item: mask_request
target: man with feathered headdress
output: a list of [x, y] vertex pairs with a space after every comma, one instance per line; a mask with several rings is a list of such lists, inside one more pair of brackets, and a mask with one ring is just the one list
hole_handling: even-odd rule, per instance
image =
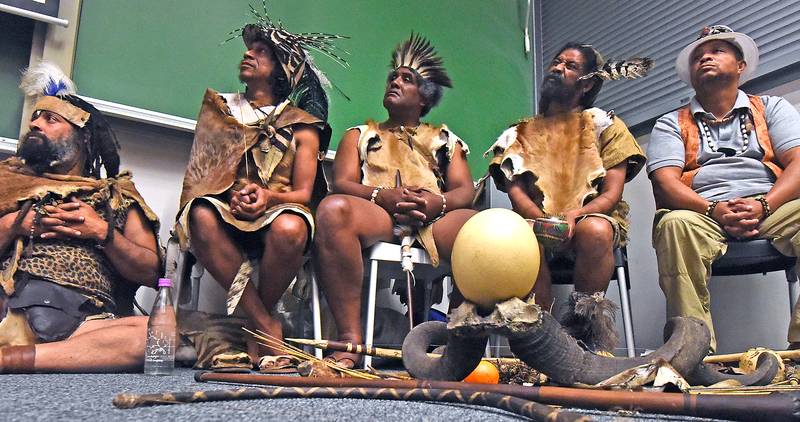
[[[695, 95], [689, 104], [660, 118], [653, 128], [648, 149], [647, 171], [652, 183], [657, 209], [653, 231], [653, 245], [656, 250], [660, 286], [666, 298], [668, 316], [689, 316], [701, 319], [712, 332], [711, 351], [715, 350], [716, 342], [710, 310], [710, 294], [707, 286], [712, 262], [727, 251], [726, 241], [737, 239], [767, 238], [777, 250], [788, 256], [800, 256], [800, 237], [798, 231], [800, 199], [800, 117], [792, 104], [779, 96], [749, 96], [738, 87], [752, 77], [758, 63], [758, 50], [754, 39], [723, 24], [704, 27], [696, 39], [681, 51], [676, 60], [676, 69], [681, 80], [695, 89]], [[789, 328], [788, 339], [792, 348], [800, 348], [800, 309], [795, 308]]]
[[575, 260], [574, 280], [575, 289], [569, 299], [562, 323], [571, 334], [592, 350], [610, 351], [618, 343], [614, 325], [615, 305], [603, 297], [614, 270], [613, 249], [625, 241], [627, 229], [627, 204], [621, 199], [624, 183], [632, 179], [643, 166], [645, 158], [639, 146], [622, 121], [610, 113], [592, 107], [605, 79], [643, 76], [652, 66], [652, 61], [644, 59], [604, 63], [599, 53], [591, 46], [571, 42], [558, 51], [552, 61], [540, 89], [539, 114], [530, 119], [524, 119], [504, 132], [486, 154], [494, 153], [489, 169], [498, 188], [508, 194], [514, 209], [532, 223], [542, 246], [543, 258], [539, 274], [533, 289], [537, 303], [544, 309], [552, 309], [553, 301], [548, 263], [564, 255]]
[[74, 85], [54, 64], [43, 62], [26, 70], [21, 87], [30, 96], [37, 98], [28, 131], [20, 141], [16, 156], [0, 163], [0, 258], [2, 265], [0, 300], [0, 372], [116, 372], [142, 370], [148, 317], [133, 317], [133, 295], [140, 285], [155, 287], [161, 271], [161, 252], [157, 242], [158, 219], [133, 186], [129, 172], [119, 173], [118, 146], [109, 126], [100, 112], [76, 95]]
[[[392, 56], [391, 71], [387, 80], [383, 103], [390, 117], [380, 124], [369, 119], [366, 124], [349, 129], [339, 144], [334, 165], [333, 195], [323, 200], [318, 210], [319, 231], [315, 240], [315, 268], [338, 329], [340, 340], [361, 345], [360, 305], [363, 276], [362, 250], [380, 241], [397, 241], [397, 233], [392, 229], [398, 225], [414, 230], [415, 237], [428, 252], [433, 262], [438, 265], [440, 259], [448, 260], [457, 231], [475, 211], [469, 210], [474, 193], [473, 183], [466, 159], [468, 146], [445, 126], [435, 127], [419, 121], [441, 100], [443, 87], [451, 87], [451, 82], [434, 50], [426, 39], [412, 34], [411, 38], [397, 47]], [[359, 359], [357, 355], [337, 352], [328, 358], [341, 366], [354, 367]]]
[[[329, 39], [340, 37], [320, 34], [294, 35], [252, 10], [259, 23], [247, 25], [238, 31], [247, 47], [239, 67], [239, 79], [247, 85], [244, 93], [222, 94], [208, 89], [202, 104], [189, 163], [184, 180], [176, 229], [183, 249], [190, 248], [204, 267], [228, 292], [227, 307], [229, 315], [239, 305], [247, 316], [249, 329], [282, 339], [282, 324], [272, 313], [275, 305], [298, 272], [314, 234], [314, 225], [310, 208], [313, 194], [326, 191], [317, 167], [327, 148], [331, 132], [327, 124], [327, 99], [306, 49], [313, 48], [335, 58], [328, 49]], [[247, 356], [240, 352], [238, 359], [267, 371], [290, 364], [288, 357], [276, 358], [277, 350], [256, 343], [254, 337], [247, 335]], [[248, 282], [254, 270], [250, 260], [260, 260], [258, 267], [258, 285]]]

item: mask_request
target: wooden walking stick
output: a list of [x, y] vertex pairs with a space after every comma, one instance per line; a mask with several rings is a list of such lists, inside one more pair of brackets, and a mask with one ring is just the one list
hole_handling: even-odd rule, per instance
[[195, 374], [196, 381], [302, 387], [354, 388], [365, 387], [388, 388], [428, 388], [432, 389], [491, 392], [504, 396], [511, 396], [544, 404], [588, 409], [615, 410], [619, 409], [652, 413], [726, 419], [738, 421], [764, 421], [766, 416], [771, 422], [783, 422], [800, 421], [800, 392], [785, 392], [765, 394], [733, 394], [717, 395], [583, 389], [545, 386], [538, 387], [501, 384], [476, 384], [457, 382], [413, 380], [363, 380], [348, 378], [312, 378], [260, 375], [212, 373], [200, 371]]
[[[356, 344], [329, 340], [314, 340], [308, 339], [286, 338], [285, 341], [309, 346], [325, 350], [352, 353], [392, 359], [402, 359], [402, 350], [396, 349], [382, 348], [360, 344]], [[484, 358], [484, 360], [507, 364], [513, 364], [521, 362], [515, 358]], [[428, 354], [432, 356], [440, 356], [435, 354]]]
[[588, 417], [515, 397], [507, 396], [495, 393], [471, 391], [418, 388], [379, 388], [287, 387], [275, 387], [273, 388], [253, 388], [143, 395], [121, 394], [114, 398], [113, 403], [116, 408], [127, 409], [143, 406], [172, 404], [271, 398], [351, 398], [455, 403], [493, 407], [504, 410], [539, 421], [570, 422], [592, 421]]
[[[401, 268], [406, 274], [407, 301], [408, 311], [408, 316], [410, 329], [414, 329], [413, 305], [412, 300], [414, 283], [413, 280], [413, 264], [412, 260], [411, 247], [414, 241], [412, 234], [413, 230], [410, 226], [403, 225], [399, 225], [394, 228], [399, 232], [398, 235], [402, 235], [401, 240]], [[399, 168], [396, 173], [396, 188], [402, 187], [402, 182]]]
[[[736, 353], [734, 354], [711, 355], [704, 358], [703, 361], [706, 363], [738, 363], [744, 353]], [[774, 351], [782, 359], [800, 359], [800, 350], [787, 350], [785, 351]]]

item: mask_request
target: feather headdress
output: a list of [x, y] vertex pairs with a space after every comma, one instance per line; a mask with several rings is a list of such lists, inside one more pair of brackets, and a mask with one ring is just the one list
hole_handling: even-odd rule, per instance
[[345, 67], [350, 66], [336, 51], [340, 50], [346, 54], [350, 54], [335, 46], [331, 40], [348, 38], [348, 37], [325, 33], [309, 32], [294, 34], [284, 29], [280, 20], [276, 27], [267, 14], [265, 1], [263, 1], [264, 12], [263, 16], [250, 5], [251, 14], [256, 18], [256, 22], [230, 32], [236, 35], [227, 41], [240, 35], [248, 46], [257, 39], [265, 40], [275, 47], [275, 52], [293, 87], [297, 85], [306, 65], [316, 68], [308, 59], [307, 50], [314, 50], [319, 52]]
[[23, 72], [20, 87], [26, 95], [37, 99], [42, 96], [55, 96], [74, 95], [76, 91], [75, 85], [61, 70], [58, 66], [51, 62], [43, 60], [36, 65], [30, 67]]
[[[235, 30], [230, 33], [233, 37], [229, 38], [226, 42], [240, 36], [248, 48], [255, 40], [264, 40], [274, 47], [275, 54], [289, 81], [290, 86], [293, 92], [290, 97], [297, 106], [304, 109], [302, 103], [307, 103], [310, 108], [309, 112], [326, 121], [327, 115], [327, 97], [324, 92], [323, 85], [331, 86], [330, 82], [314, 63], [307, 50], [317, 51], [330, 58], [344, 67], [350, 66], [337, 51], [350, 54], [334, 45], [332, 41], [338, 39], [345, 39], [349, 37], [325, 33], [307, 32], [294, 34], [284, 29], [280, 20], [277, 26], [273, 24], [267, 13], [265, 0], [262, 0], [264, 11], [263, 16], [250, 5], [250, 9], [257, 22]], [[322, 115], [318, 114], [323, 109]]]
[[20, 87], [26, 96], [32, 98], [35, 104], [34, 110], [47, 110], [57, 113], [78, 127], [84, 127], [90, 116], [89, 112], [63, 100], [67, 97], [76, 95], [76, 88], [73, 82], [63, 72], [58, 66], [51, 62], [43, 60], [25, 70], [22, 77]]
[[632, 58], [625, 60], [617, 60], [611, 59], [607, 61], [597, 70], [581, 77], [580, 80], [589, 79], [596, 76], [603, 80], [618, 80], [622, 78], [633, 79], [646, 76], [647, 73], [654, 68], [654, 61], [649, 58], [646, 57], [642, 58]]
[[427, 39], [417, 36], [412, 33], [410, 38], [396, 48], [392, 54], [391, 68], [394, 70], [400, 67], [407, 67], [412, 69], [425, 79], [434, 83], [445, 87], [452, 88], [452, 83], [443, 66], [443, 60], [436, 56], [436, 52]]

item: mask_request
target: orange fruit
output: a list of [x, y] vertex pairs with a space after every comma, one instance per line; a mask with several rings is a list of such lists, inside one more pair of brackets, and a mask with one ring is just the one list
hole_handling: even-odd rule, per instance
[[499, 371], [491, 362], [482, 360], [472, 373], [466, 377], [463, 381], [466, 382], [478, 383], [497, 384], [499, 381]]

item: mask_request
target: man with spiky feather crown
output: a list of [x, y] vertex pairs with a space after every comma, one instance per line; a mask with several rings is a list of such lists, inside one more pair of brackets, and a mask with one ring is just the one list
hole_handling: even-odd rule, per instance
[[[327, 123], [327, 99], [307, 49], [322, 49], [328, 56], [335, 57], [327, 49], [332, 35], [314, 34], [294, 35], [253, 11], [258, 22], [238, 30], [247, 47], [239, 66], [239, 79], [247, 85], [244, 93], [222, 94], [208, 90], [203, 101], [180, 201], [180, 210], [176, 228], [183, 248], [190, 248], [212, 277], [228, 291], [227, 306], [229, 315], [239, 306], [247, 316], [247, 328], [278, 339], [282, 338], [282, 325], [272, 310], [300, 269], [314, 234], [314, 224], [310, 208], [314, 194], [325, 193], [324, 181], [320, 191], [321, 171], [317, 170], [329, 143], [330, 129]], [[289, 357], [276, 358], [280, 351], [260, 344], [248, 333], [246, 337], [247, 355], [232, 358], [268, 372], [289, 364]], [[258, 261], [258, 283], [249, 282], [254, 269], [250, 261]]]
[[489, 169], [499, 190], [507, 192], [515, 211], [530, 221], [539, 238], [543, 256], [538, 277], [533, 289], [536, 301], [543, 309], [550, 310], [554, 303], [548, 264], [565, 255], [575, 262], [573, 281], [576, 290], [571, 294], [561, 322], [568, 331], [590, 349], [610, 351], [618, 344], [614, 324], [616, 305], [603, 297], [614, 270], [613, 250], [625, 241], [627, 229], [627, 204], [621, 199], [625, 182], [631, 180], [643, 166], [645, 158], [639, 146], [622, 121], [610, 113], [592, 107], [605, 79], [640, 76], [652, 67], [650, 59], [632, 59], [628, 61], [604, 63], [599, 53], [591, 46], [570, 42], [558, 51], [550, 64], [540, 90], [539, 114], [530, 119], [525, 119], [507, 129], [485, 154], [494, 153]]
[[[363, 125], [349, 129], [339, 144], [334, 164], [333, 195], [324, 199], [317, 211], [319, 229], [315, 242], [315, 264], [320, 282], [337, 326], [340, 340], [361, 345], [362, 339], [360, 316], [363, 273], [362, 250], [380, 241], [398, 241], [398, 236], [413, 231], [415, 239], [425, 248], [436, 266], [441, 259], [449, 260], [455, 236], [460, 228], [475, 212], [469, 209], [474, 195], [473, 183], [466, 159], [468, 146], [444, 125], [437, 127], [419, 121], [440, 101], [444, 87], [451, 87], [451, 82], [434, 50], [426, 39], [413, 35], [392, 53], [391, 71], [386, 82], [383, 105], [389, 116], [382, 124], [369, 120]], [[336, 352], [327, 358], [342, 366], [354, 367], [360, 359], [357, 355]], [[406, 233], [395, 231], [395, 227], [403, 227]]]
[[136, 190], [128, 172], [120, 173], [118, 147], [111, 128], [99, 111], [76, 95], [74, 85], [56, 66], [48, 62], [42, 62], [26, 70], [21, 87], [35, 102], [28, 132], [20, 141], [16, 156], [0, 163], [0, 260], [2, 267], [0, 300], [0, 373], [43, 372], [107, 372], [142, 371], [144, 359], [147, 317], [133, 316], [133, 296], [140, 286], [156, 287], [161, 270], [161, 251], [157, 243], [158, 219]]

